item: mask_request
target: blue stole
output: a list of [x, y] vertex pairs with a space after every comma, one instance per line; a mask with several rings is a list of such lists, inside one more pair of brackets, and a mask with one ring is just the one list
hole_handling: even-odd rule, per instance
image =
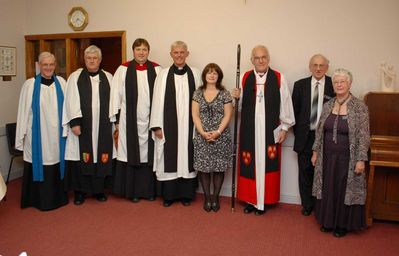
[[[33, 115], [32, 130], [32, 159], [33, 181], [37, 181], [41, 182], [44, 181], [43, 169], [42, 148], [41, 135], [40, 112], [40, 100], [41, 80], [41, 76], [39, 73], [35, 78], [33, 94], [32, 99], [32, 111]], [[64, 178], [65, 164], [64, 160], [66, 139], [62, 135], [62, 114], [64, 98], [64, 95], [59, 82], [55, 75], [53, 75], [53, 79], [55, 83], [57, 98], [57, 102], [59, 122], [59, 133], [60, 139], [59, 143], [60, 149], [60, 174], [62, 180]]]

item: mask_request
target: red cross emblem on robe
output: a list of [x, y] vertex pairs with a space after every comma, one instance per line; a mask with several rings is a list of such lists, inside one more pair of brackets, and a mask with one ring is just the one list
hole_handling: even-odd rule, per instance
[[270, 145], [272, 146], [268, 146], [267, 149], [267, 154], [268, 158], [272, 160], [276, 158], [277, 154], [277, 150], [276, 145]]
[[109, 154], [108, 153], [104, 153], [101, 155], [101, 159], [102, 163], [107, 163], [109, 159]]

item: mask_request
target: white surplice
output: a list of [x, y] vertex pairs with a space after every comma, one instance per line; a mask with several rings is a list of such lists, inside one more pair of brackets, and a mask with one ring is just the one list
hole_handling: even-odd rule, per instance
[[[117, 161], [127, 162], [126, 116], [126, 92], [125, 83], [127, 68], [127, 66], [122, 65], [119, 66], [114, 75], [111, 88], [111, 97], [109, 115], [112, 122], [116, 122], [116, 116], [120, 109], [119, 124], [119, 135], [118, 140]], [[140, 156], [140, 163], [148, 163], [148, 136], [150, 113], [150, 94], [148, 82], [148, 75], [147, 70], [137, 70], [137, 87], [138, 91], [137, 104], [137, 129], [139, 142]], [[159, 66], [154, 67], [157, 76], [159, 74], [162, 68]]]
[[[189, 121], [190, 113], [189, 108], [191, 103], [188, 80], [188, 74], [186, 73], [183, 75], [178, 75], [174, 74], [176, 97], [176, 106], [178, 129], [178, 155], [176, 156], [177, 160], [177, 172], [173, 173], [165, 172], [164, 167], [164, 150], [165, 136], [163, 139], [159, 139], [153, 134], [152, 136], [155, 142], [154, 149], [154, 164], [153, 168], [159, 181], [173, 180], [179, 178], [192, 178], [196, 177], [196, 172], [189, 172], [188, 159], [188, 152], [187, 147], [188, 143]], [[150, 128], [160, 127], [163, 132], [163, 121], [164, 111], [168, 111], [164, 107], [164, 102], [166, 87], [166, 81], [170, 67], [162, 70], [155, 81], [152, 110], [151, 111]], [[190, 67], [193, 73], [196, 89], [200, 84], [200, 73], [198, 69]], [[192, 138], [194, 135], [194, 130], [193, 132]]]
[[[55, 84], [55, 82], [48, 86], [41, 83], [40, 98], [40, 115], [41, 135], [42, 153], [43, 165], [53, 165], [59, 163], [60, 158], [59, 155], [59, 122], [57, 102], [57, 94]], [[32, 104], [32, 100], [35, 78], [30, 78], [23, 84], [20, 95], [18, 111], [15, 146], [17, 150], [23, 150], [23, 160], [32, 164], [32, 125], [33, 119]], [[61, 77], [57, 76], [57, 78], [63, 91], [66, 86], [66, 81]]]
[[[67, 137], [65, 153], [65, 160], [79, 161], [80, 159], [79, 137], [74, 134], [71, 129], [69, 123], [73, 119], [82, 117], [79, 91], [77, 83], [80, 75], [83, 69], [81, 68], [71, 74], [68, 79], [65, 94], [63, 117], [63, 136]], [[97, 160], [98, 140], [100, 112], [100, 102], [99, 87], [100, 79], [98, 74], [95, 76], [90, 76], [92, 96], [92, 139], [93, 161], [96, 164]], [[112, 75], [108, 72], [103, 70], [107, 78], [110, 86], [112, 81]], [[116, 155], [116, 150], [114, 146], [113, 151], [113, 159]]]

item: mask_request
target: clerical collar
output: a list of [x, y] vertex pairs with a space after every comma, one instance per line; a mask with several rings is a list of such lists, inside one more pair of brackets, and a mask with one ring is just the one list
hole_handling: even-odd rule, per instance
[[43, 84], [49, 86], [54, 82], [54, 78], [52, 76], [50, 79], [44, 78], [42, 75], [41, 77], [41, 84]]
[[267, 75], [267, 72], [263, 73], [262, 74], [261, 72], [262, 76], [258, 72], [254, 71], [256, 79], [256, 84], [265, 84]]
[[142, 71], [147, 70], [147, 63], [141, 64], [140, 64], [136, 62], [135, 65], [135, 69], [139, 71]]
[[172, 66], [174, 74], [179, 75], [183, 75], [187, 72], [188, 68], [188, 66], [186, 65], [183, 67], [177, 67], [177, 66], [173, 64]]
[[89, 72], [88, 70], [89, 75], [92, 77], [96, 76], [97, 75], [98, 75], [100, 70], [95, 71], [97, 72]]

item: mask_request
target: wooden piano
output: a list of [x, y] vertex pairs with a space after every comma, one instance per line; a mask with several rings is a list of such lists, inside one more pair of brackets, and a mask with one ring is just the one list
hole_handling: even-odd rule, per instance
[[373, 92], [369, 92], [365, 97], [365, 102], [369, 109], [370, 115], [370, 133], [371, 137], [370, 148], [370, 155], [368, 179], [366, 210], [366, 219], [367, 225], [371, 226], [374, 217], [375, 219], [399, 221], [399, 93]]

